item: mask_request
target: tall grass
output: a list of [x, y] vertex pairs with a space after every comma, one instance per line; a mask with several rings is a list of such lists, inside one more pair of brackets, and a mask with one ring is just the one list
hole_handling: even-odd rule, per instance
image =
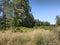
[[10, 32], [6, 32], [4, 33], [0, 32], [0, 45], [59, 45], [60, 43], [57, 42], [59, 42], [54, 32], [47, 30], [34, 30], [34, 31], [23, 33], [18, 32], [14, 33]]
[[54, 31], [54, 32], [57, 36], [57, 37], [60, 42], [60, 27], [57, 27]]
[[33, 28], [38, 29], [43, 29], [52, 31], [55, 27], [51, 26], [37, 26]]
[[38, 45], [57, 45], [58, 39], [57, 41], [56, 34], [55, 36], [52, 32], [46, 31], [41, 32], [43, 33], [37, 33], [34, 38], [34, 42]]

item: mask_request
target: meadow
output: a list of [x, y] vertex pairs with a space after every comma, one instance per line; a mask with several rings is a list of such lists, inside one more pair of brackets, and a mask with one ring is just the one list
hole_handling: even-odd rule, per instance
[[[34, 3], [35, 2], [35, 0], [32, 2], [31, 0], [31, 3], [30, 2], [30, 0], [0, 0], [0, 45], [60, 45], [60, 18], [59, 13], [57, 13], [59, 9], [57, 11], [56, 14], [55, 14], [55, 10], [54, 11], [52, 10], [49, 12], [50, 9], [50, 5], [51, 4], [48, 5], [44, 6], [46, 5], [41, 5], [40, 7], [40, 5], [38, 2], [40, 1], [37, 2], [36, 0], [36, 4], [34, 4], [34, 7], [31, 6], [33, 5], [29, 5], [32, 3]], [[54, 7], [54, 9], [57, 7], [58, 6], [58, 9], [60, 5], [59, 6], [59, 3], [56, 4], [58, 4], [56, 7], [55, 8], [55, 3], [54, 5], [51, 3], [52, 5], [51, 6], [53, 6], [53, 7], [51, 7], [52, 9]], [[51, 23], [54, 19], [52, 18], [55, 18], [55, 20], [53, 24]], [[40, 9], [41, 13], [40, 11], [39, 13], [39, 10], [36, 10], [37, 9], [37, 8]], [[31, 9], [32, 9], [33, 8], [33, 9], [34, 11], [34, 13], [33, 13]], [[56, 15], [56, 19], [54, 16], [51, 16], [52, 15]], [[37, 13], [39, 14], [36, 14], [35, 14], [35, 10], [37, 11], [36, 12]], [[46, 8], [44, 7], [48, 6], [49, 7], [49, 8]], [[41, 7], [42, 6], [42, 7], [43, 8], [45, 9], [42, 9], [41, 10]], [[58, 1], [54, 2], [56, 1], [51, 1], [56, 3], [56, 2]], [[49, 14], [51, 17], [49, 17], [48, 18]], [[49, 0], [49, 3], [51, 2]], [[46, 11], [47, 10], [47, 14], [46, 12], [45, 14]], [[45, 15], [42, 15], [43, 13]], [[46, 4], [49, 4], [47, 3], [47, 1]], [[36, 16], [35, 18], [34, 15]], [[41, 18], [42, 20], [39, 19]], [[51, 22], [50, 19], [50, 18], [51, 18]], [[43, 2], [42, 0], [41, 2]], [[47, 9], [49, 9], [48, 11]], [[42, 16], [42, 18], [40, 17]]]
[[[0, 45], [60, 45], [60, 27], [53, 30], [46, 30], [38, 27], [38, 28], [26, 28], [26, 27], [20, 27], [20, 30], [17, 30], [17, 31], [14, 30], [14, 31], [9, 30], [8, 31], [6, 30], [6, 31], [0, 31]], [[22, 29], [24, 32], [21, 32]], [[25, 31], [24, 30], [25, 30]], [[19, 32], [20, 31], [20, 32]]]

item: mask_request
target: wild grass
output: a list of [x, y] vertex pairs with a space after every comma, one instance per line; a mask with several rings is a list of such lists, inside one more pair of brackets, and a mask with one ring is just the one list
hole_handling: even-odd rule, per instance
[[[28, 32], [36, 30], [41, 30], [42, 29], [51, 31], [55, 29], [57, 27], [49, 26], [36, 26], [32, 28], [22, 27], [23, 26], [19, 27], [13, 27], [12, 29], [12, 27], [8, 29], [7, 30], [7, 31], [12, 32]], [[5, 31], [4, 29], [3, 32]], [[2, 31], [1, 29], [0, 31]]]
[[23, 31], [23, 33], [17, 32], [6, 32], [8, 31], [4, 32], [0, 32], [0, 45], [60, 45], [60, 42], [56, 36], [57, 36], [55, 33], [55, 32], [47, 30], [40, 29], [42, 30], [36, 30], [24, 33]]
[[60, 41], [60, 27], [58, 27], [54, 30], [53, 30], [55, 34], [56, 34], [59, 41]]
[[33, 28], [36, 29], [43, 29], [52, 31], [52, 30], [57, 27], [52, 26], [37, 26]]
[[34, 30], [34, 28], [30, 28], [24, 27], [18, 27], [14, 28], [11, 28], [6, 31], [15, 32], [29, 32], [33, 30]]
[[44, 31], [40, 33], [37, 33], [34, 38], [35, 43], [38, 45], [57, 45], [58, 40], [57, 39], [55, 34], [54, 36], [54, 33], [48, 31]]

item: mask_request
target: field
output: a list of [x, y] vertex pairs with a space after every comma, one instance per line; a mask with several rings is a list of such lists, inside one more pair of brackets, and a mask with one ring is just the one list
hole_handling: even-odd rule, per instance
[[57, 0], [52, 0], [54, 1], [50, 0], [45, 0], [47, 1], [43, 0], [38, 1], [40, 0], [32, 0], [34, 1], [30, 0], [0, 0], [0, 45], [60, 45], [60, 15], [59, 13], [60, 9], [59, 8], [60, 4], [59, 6], [60, 2]]
[[[15, 32], [15, 30], [13, 31], [10, 30], [6, 31], [0, 31], [0, 45], [60, 45], [60, 28], [58, 28], [54, 30], [50, 31], [52, 30], [39, 29], [39, 27], [37, 28], [29, 28], [21, 27], [20, 30], [24, 30], [26, 31], [24, 32], [19, 32], [19, 29], [18, 32]], [[21, 29], [21, 28], [22, 28], [23, 29]], [[27, 31], [28, 30], [30, 31]]]

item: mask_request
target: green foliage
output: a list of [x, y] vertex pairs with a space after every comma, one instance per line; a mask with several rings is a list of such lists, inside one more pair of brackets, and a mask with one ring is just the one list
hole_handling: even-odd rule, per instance
[[46, 30], [52, 30], [56, 27], [50, 26], [39, 26], [42, 28]]
[[56, 16], [56, 25], [60, 25], [60, 17], [58, 16]]
[[2, 30], [2, 27], [6, 29], [5, 30], [8, 28], [9, 29], [11, 27], [18, 27], [22, 26], [29, 27], [33, 27], [34, 25], [34, 18], [32, 14], [31, 13], [31, 8], [29, 4], [29, 0], [12, 0], [10, 3], [10, 0], [2, 0], [3, 4], [2, 2], [3, 10], [2, 11], [3, 13], [2, 20], [0, 19], [2, 21], [5, 23], [3, 24], [4, 26], [1, 26], [1, 23], [0, 26]]
[[[31, 13], [31, 8], [29, 4], [29, 0], [13, 0], [10, 2], [10, 0], [2, 0], [3, 3], [2, 3], [3, 4], [3, 9], [2, 12], [3, 12], [3, 16], [2, 16], [2, 19], [0, 19], [1, 22], [0, 24], [0, 29], [5, 29], [6, 30], [6, 29], [9, 29], [11, 27], [13, 28], [13, 27], [21, 27], [22, 25], [23, 27], [33, 28], [34, 26], [40, 26], [43, 27], [44, 29], [50, 29], [49, 27], [43, 27], [43, 26], [50, 26], [50, 23], [49, 22], [44, 22], [39, 20], [35, 20], [33, 14]], [[14, 30], [16, 33], [17, 31], [21, 31], [19, 29], [16, 29]], [[4, 23], [2, 24], [2, 23]], [[53, 29], [51, 28], [51, 29]], [[6, 4], [5, 3], [6, 3]]]
[[17, 27], [13, 30], [11, 31], [14, 32], [23, 32], [23, 30], [22, 30], [18, 27]]
[[53, 29], [57, 27], [49, 26], [36, 26], [33, 28], [37, 29], [41, 29], [50, 30], [50, 31], [55, 30]]
[[34, 25], [34, 18], [32, 14], [31, 14], [27, 16], [23, 22], [23, 26], [27, 27], [31, 27], [31, 29]]
[[30, 28], [24, 27], [17, 27], [11, 30], [12, 29], [9, 29], [13, 32], [23, 32], [21, 33], [28, 32], [34, 30], [34, 28]]
[[40, 26], [41, 24], [39, 23], [42, 23], [38, 20], [35, 20], [35, 26]]
[[35, 26], [50, 26], [50, 23], [48, 22], [41, 21], [39, 20], [35, 20]]

